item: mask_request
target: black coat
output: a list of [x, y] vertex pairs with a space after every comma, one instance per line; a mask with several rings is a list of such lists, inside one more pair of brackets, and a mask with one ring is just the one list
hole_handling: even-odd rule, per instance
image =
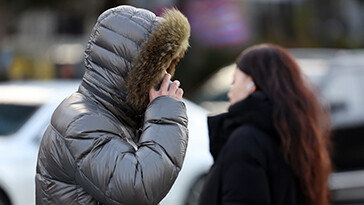
[[280, 138], [273, 124], [272, 115], [272, 106], [265, 94], [261, 92], [257, 92], [252, 94], [245, 99], [229, 107], [229, 112], [208, 118], [209, 133], [210, 141], [210, 150], [215, 162], [208, 175], [200, 198], [200, 204], [255, 204], [264, 205], [268, 204], [281, 205], [290, 205], [299, 204], [301, 196], [299, 186], [290, 168], [285, 162], [281, 147]]

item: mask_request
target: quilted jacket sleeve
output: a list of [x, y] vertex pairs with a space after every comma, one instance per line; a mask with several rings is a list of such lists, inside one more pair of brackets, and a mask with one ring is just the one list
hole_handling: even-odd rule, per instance
[[[78, 167], [76, 171], [76, 183], [80, 184], [85, 190], [103, 204], [157, 204], [167, 194], [174, 182], [181, 168], [184, 158], [187, 146], [188, 137], [186, 109], [184, 103], [167, 96], [162, 96], [157, 98], [149, 104], [145, 114], [143, 131], [136, 149], [130, 145], [127, 141], [116, 135], [98, 130], [89, 133], [82, 139], [94, 138], [94, 135], [98, 135], [85, 153], [79, 155], [81, 158], [78, 163]], [[71, 147], [79, 147], [83, 146], [84, 140], [72, 140]]]

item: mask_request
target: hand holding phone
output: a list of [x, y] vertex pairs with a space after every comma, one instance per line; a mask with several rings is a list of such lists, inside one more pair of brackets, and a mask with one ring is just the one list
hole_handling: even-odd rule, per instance
[[159, 89], [157, 91], [158, 85], [154, 86], [150, 89], [149, 94], [150, 102], [154, 100], [156, 98], [160, 96], [166, 95], [176, 99], [178, 100], [182, 100], [183, 92], [183, 91], [180, 87], [179, 89], [180, 83], [178, 80], [176, 80], [172, 82], [170, 81], [171, 77], [172, 76], [168, 73], [166, 73], [163, 79]]

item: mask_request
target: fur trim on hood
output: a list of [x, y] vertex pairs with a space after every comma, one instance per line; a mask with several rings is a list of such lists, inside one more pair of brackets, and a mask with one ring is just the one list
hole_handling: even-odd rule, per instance
[[151, 87], [159, 83], [163, 78], [165, 70], [173, 76], [175, 71], [175, 64], [184, 56], [185, 52], [189, 46], [188, 40], [190, 36], [190, 26], [188, 20], [181, 12], [176, 9], [168, 9], [162, 16], [164, 20], [158, 25], [147, 41], [143, 44], [139, 55], [135, 60], [126, 81], [127, 87], [127, 101], [133, 108], [139, 112], [144, 111], [149, 102], [149, 91]]

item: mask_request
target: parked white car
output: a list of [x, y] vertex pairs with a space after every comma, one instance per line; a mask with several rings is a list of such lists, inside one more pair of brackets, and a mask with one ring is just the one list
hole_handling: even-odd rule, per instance
[[[17, 205], [30, 205], [35, 204], [35, 175], [37, 154], [41, 138], [50, 121], [52, 113], [61, 101], [66, 97], [77, 90], [80, 81], [29, 81], [27, 82], [12, 82], [0, 84], [0, 205], [6, 204]], [[174, 185], [171, 190], [160, 204], [185, 204], [187, 200], [191, 200], [191, 194], [190, 189], [203, 174], [207, 173], [213, 161], [209, 153], [206, 117], [207, 112], [197, 105], [185, 99], [189, 120], [188, 128], [189, 130], [189, 142], [186, 156], [183, 167]]]

